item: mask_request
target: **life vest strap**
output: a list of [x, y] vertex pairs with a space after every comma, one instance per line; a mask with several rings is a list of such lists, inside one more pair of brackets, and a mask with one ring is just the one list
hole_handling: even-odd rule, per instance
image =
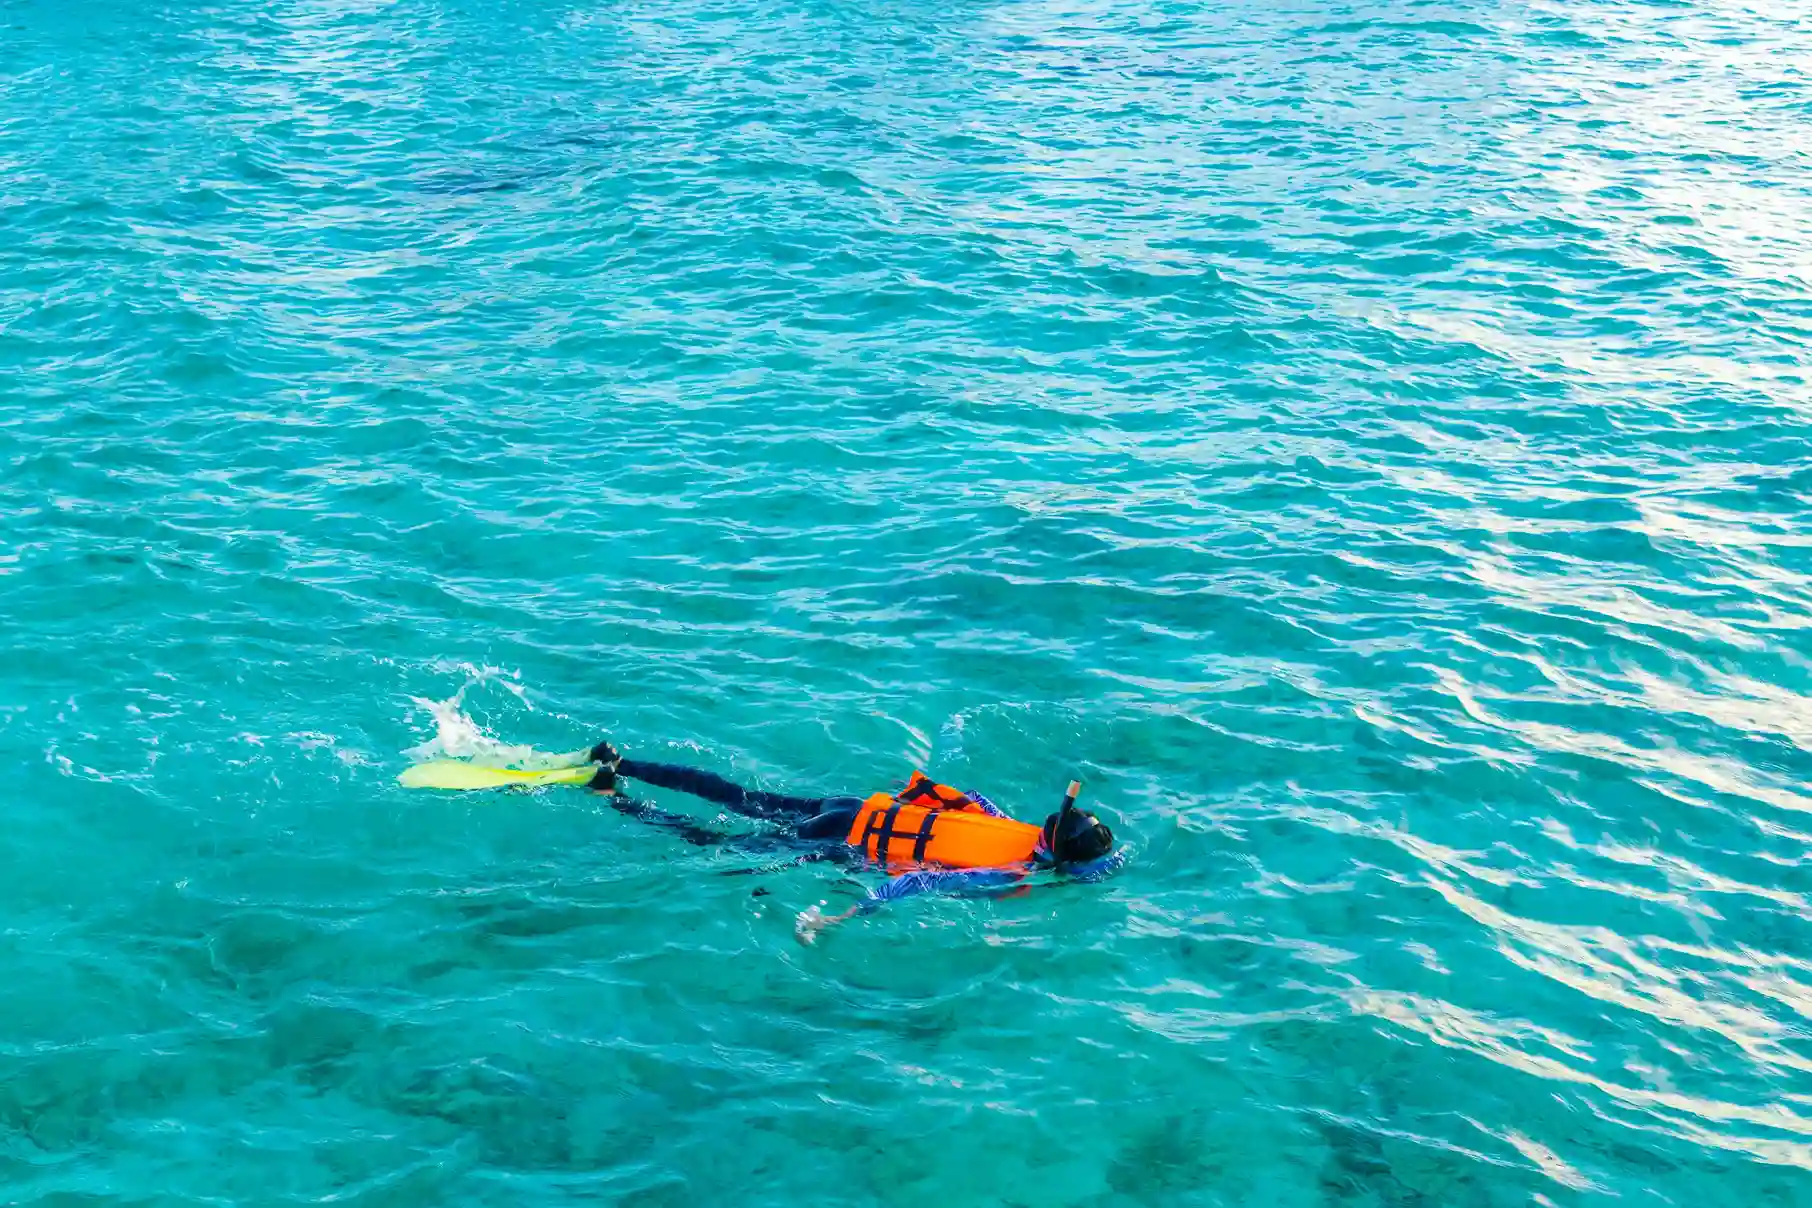
[[914, 803], [929, 797], [937, 803], [931, 808], [965, 809], [975, 803], [965, 794], [938, 784], [921, 775], [895, 796], [895, 800], [909, 804]]
[[885, 810], [874, 810], [870, 812], [861, 840], [861, 845], [868, 851], [872, 858], [879, 860], [883, 857], [887, 844], [892, 834], [893, 826], [901, 807], [897, 801]]
[[876, 862], [885, 862], [889, 859], [891, 842], [895, 839], [911, 838], [915, 841], [911, 860], [916, 863], [924, 860], [928, 846], [933, 836], [933, 830], [937, 815], [937, 810], [926, 810], [916, 832], [903, 832], [897, 829], [898, 815], [906, 803], [897, 799], [886, 811], [875, 810], [871, 813], [861, 839], [861, 844]]
[[895, 799], [900, 802], [911, 803], [928, 796], [937, 798], [934, 784], [927, 779], [922, 779], [913, 782], [899, 792]]
[[937, 814], [933, 811], [925, 814], [921, 821], [920, 827], [916, 835], [912, 859], [915, 864], [924, 862], [927, 848], [932, 838], [933, 828]]

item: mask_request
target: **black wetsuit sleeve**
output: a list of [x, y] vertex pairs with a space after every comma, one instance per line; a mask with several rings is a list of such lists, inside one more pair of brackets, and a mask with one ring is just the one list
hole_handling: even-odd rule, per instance
[[750, 817], [772, 820], [808, 817], [818, 814], [825, 804], [826, 798], [793, 796], [743, 788], [713, 773], [682, 766], [623, 758], [617, 766], [615, 774], [657, 787], [690, 794]]

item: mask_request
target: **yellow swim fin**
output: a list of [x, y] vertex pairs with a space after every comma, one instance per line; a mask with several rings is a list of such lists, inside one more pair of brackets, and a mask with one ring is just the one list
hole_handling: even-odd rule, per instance
[[398, 783], [405, 787], [455, 791], [584, 784], [598, 771], [595, 765], [533, 770], [482, 766], [455, 760], [436, 760], [412, 766], [398, 775]]

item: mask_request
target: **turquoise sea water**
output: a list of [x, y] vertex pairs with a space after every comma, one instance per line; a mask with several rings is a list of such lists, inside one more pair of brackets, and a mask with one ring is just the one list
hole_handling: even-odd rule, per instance
[[[1593, 1205], [1758, 1208], [1812, 1203], [1812, 395], [1805, 378], [1812, 327], [1812, 24], [1787, 0], [1260, 3], [467, 0], [227, 0], [214, 4], [0, 1], [0, 759], [0, 1201], [10, 1204], [697, 1205]], [[629, 750], [796, 791], [869, 792], [919, 766], [1039, 817], [1075, 773], [1134, 852], [1118, 879], [995, 903], [920, 899], [799, 946], [798, 911], [853, 901], [863, 884], [824, 866], [768, 870], [675, 842], [570, 791], [460, 798], [401, 791], [392, 778], [417, 756], [576, 749], [607, 733]]]

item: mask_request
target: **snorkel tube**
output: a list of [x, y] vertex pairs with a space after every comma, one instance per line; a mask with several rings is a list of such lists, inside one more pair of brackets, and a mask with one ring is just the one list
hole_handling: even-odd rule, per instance
[[1062, 863], [1057, 851], [1061, 836], [1066, 833], [1067, 823], [1076, 809], [1076, 803], [1081, 787], [1081, 780], [1072, 780], [1067, 787], [1061, 808], [1050, 826], [1048, 845], [1052, 866], [1056, 867]]

